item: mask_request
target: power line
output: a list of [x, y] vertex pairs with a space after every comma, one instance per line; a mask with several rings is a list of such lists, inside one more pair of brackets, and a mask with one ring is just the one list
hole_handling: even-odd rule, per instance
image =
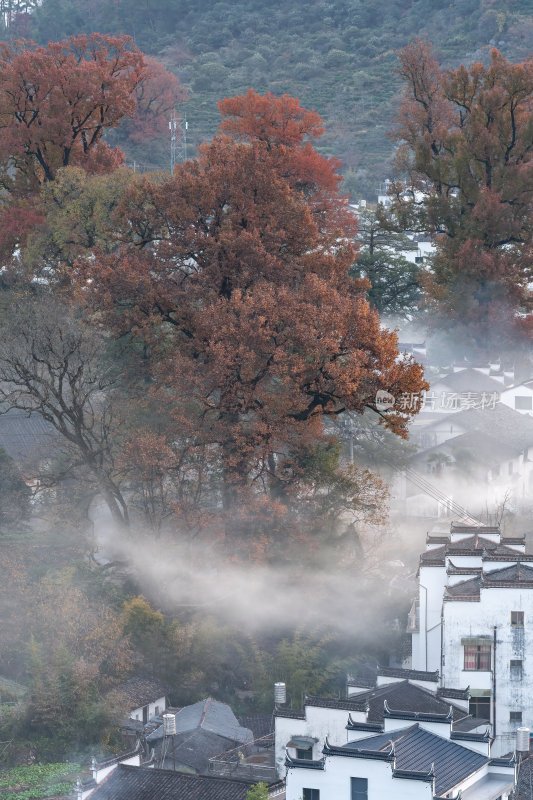
[[430, 483], [415, 471], [411, 468], [406, 468], [405, 473], [406, 477], [426, 494], [428, 495], [448, 509], [459, 516], [465, 518], [482, 526], [483, 523], [454, 501]]

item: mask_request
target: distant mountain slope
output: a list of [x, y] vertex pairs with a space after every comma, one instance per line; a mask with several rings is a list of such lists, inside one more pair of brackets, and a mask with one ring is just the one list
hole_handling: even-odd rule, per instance
[[[33, 35], [42, 42], [83, 31], [118, 32], [130, 33], [141, 48], [157, 56], [190, 87], [191, 98], [186, 108], [192, 154], [199, 143], [212, 136], [218, 123], [217, 99], [253, 88], [261, 92], [287, 93], [298, 96], [303, 104], [315, 108], [327, 121], [327, 132], [320, 145], [323, 152], [337, 156], [343, 162], [347, 190], [372, 196], [378, 182], [388, 174], [392, 144], [387, 137], [399, 99], [400, 86], [395, 71], [398, 50], [416, 36], [431, 40], [441, 61], [448, 66], [484, 59], [495, 44], [509, 60], [522, 60], [533, 48], [533, 12], [531, 0], [396, 0], [307, 0], [229, 0], [225, 2], [168, 0], [44, 0], [33, 16]], [[141, 161], [158, 161], [166, 167], [166, 151], [164, 142], [152, 153], [134, 152], [130, 155]]]

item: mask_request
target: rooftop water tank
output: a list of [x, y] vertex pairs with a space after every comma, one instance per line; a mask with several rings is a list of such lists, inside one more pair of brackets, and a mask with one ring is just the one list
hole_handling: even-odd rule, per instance
[[276, 705], [282, 705], [286, 703], [286, 684], [283, 682], [276, 682], [274, 685], [274, 699]]
[[167, 713], [163, 715], [164, 736], [168, 736], [176, 734], [176, 723], [175, 714]]
[[526, 727], [519, 727], [516, 731], [516, 752], [529, 752], [530, 742], [530, 729]]

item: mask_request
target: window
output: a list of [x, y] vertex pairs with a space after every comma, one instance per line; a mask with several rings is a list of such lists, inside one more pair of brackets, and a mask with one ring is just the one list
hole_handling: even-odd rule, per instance
[[351, 777], [351, 800], [368, 800], [368, 780], [365, 778], [357, 778]]
[[515, 396], [515, 410], [529, 410], [529, 411], [533, 410], [533, 398], [530, 396]]
[[524, 626], [524, 611], [511, 611], [511, 626], [515, 626], [522, 627]]
[[510, 715], [509, 718], [510, 722], [521, 723], [522, 721], [522, 712], [520, 711], [510, 711]]
[[155, 708], [155, 715], [156, 717], [159, 716], [160, 712], [160, 710], [159, 706], [156, 705]]
[[320, 800], [320, 790], [313, 788], [303, 788], [303, 800]]
[[310, 747], [308, 748], [297, 748], [296, 751], [296, 759], [312, 760], [312, 748]]
[[464, 645], [464, 671], [490, 671], [491, 667], [491, 645]]
[[522, 660], [510, 660], [510, 680], [522, 680]]
[[475, 696], [470, 698], [469, 705], [469, 714], [475, 718], [487, 720], [490, 720], [491, 711], [490, 706], [491, 700], [490, 696]]

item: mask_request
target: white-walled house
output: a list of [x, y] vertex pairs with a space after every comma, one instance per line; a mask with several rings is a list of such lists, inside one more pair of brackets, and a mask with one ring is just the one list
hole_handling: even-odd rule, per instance
[[470, 741], [453, 741], [449, 719], [413, 720], [391, 715], [385, 719], [384, 731], [373, 735], [364, 735], [341, 746], [332, 745], [328, 741], [323, 749], [323, 757], [312, 762], [287, 758], [286, 800], [440, 800], [444, 798], [460, 798], [464, 800], [507, 800], [515, 782], [515, 759], [491, 759], [489, 737], [470, 737]]
[[151, 759], [145, 757], [140, 744], [139, 740], [137, 740], [135, 747], [131, 750], [114, 757], [109, 758], [99, 762], [94, 758], [91, 761], [90, 769], [91, 773], [91, 780], [85, 783], [79, 778], [77, 782], [76, 793], [76, 800], [86, 800], [93, 795], [96, 788], [113, 772], [121, 765], [138, 767], [153, 768], [153, 763]]
[[533, 416], [533, 378], [518, 384], [508, 387], [501, 391], [500, 399], [503, 404], [522, 414]]
[[533, 496], [533, 417], [518, 412], [499, 402], [493, 407], [465, 409], [452, 414], [427, 414], [423, 410], [419, 416], [424, 418], [412, 424], [410, 433], [412, 441], [421, 448], [409, 461], [410, 474], [402, 474], [394, 483], [393, 494], [407, 514], [434, 516], [449, 513], [446, 504], [440, 503], [420, 486], [421, 481], [428, 481], [434, 489], [433, 495], [438, 494], [450, 497], [464, 507], [470, 507], [472, 495], [472, 482], [476, 483], [477, 505], [501, 503], [506, 498], [514, 503], [527, 508]]
[[533, 555], [526, 555], [524, 540], [520, 538], [503, 538], [498, 527], [477, 528], [452, 524], [449, 536], [427, 537], [427, 551], [420, 558], [418, 596], [411, 611], [408, 626], [412, 639], [412, 667], [416, 669], [439, 670], [441, 685], [470, 688], [470, 711], [473, 716], [490, 720], [494, 739], [493, 752], [498, 755], [513, 750], [517, 727], [533, 727], [533, 695], [529, 688], [533, 680], [533, 636], [530, 632], [533, 621]]
[[306, 696], [303, 710], [298, 711], [281, 707], [275, 708], [275, 760], [279, 778], [285, 776], [286, 758], [295, 762], [320, 760], [325, 745], [341, 747], [352, 741], [381, 733], [397, 725], [393, 719], [407, 720], [422, 724], [428, 729], [438, 733], [444, 730], [447, 736], [466, 737], [478, 747], [480, 739], [486, 752], [488, 722], [474, 718], [469, 713], [470, 692], [438, 687], [439, 673], [379, 667], [374, 687], [359, 686], [353, 681], [348, 684], [348, 697], [336, 699]]
[[166, 688], [160, 681], [151, 678], [135, 677], [124, 682], [107, 694], [109, 701], [123, 709], [130, 719], [143, 724], [162, 714], [167, 707]]

